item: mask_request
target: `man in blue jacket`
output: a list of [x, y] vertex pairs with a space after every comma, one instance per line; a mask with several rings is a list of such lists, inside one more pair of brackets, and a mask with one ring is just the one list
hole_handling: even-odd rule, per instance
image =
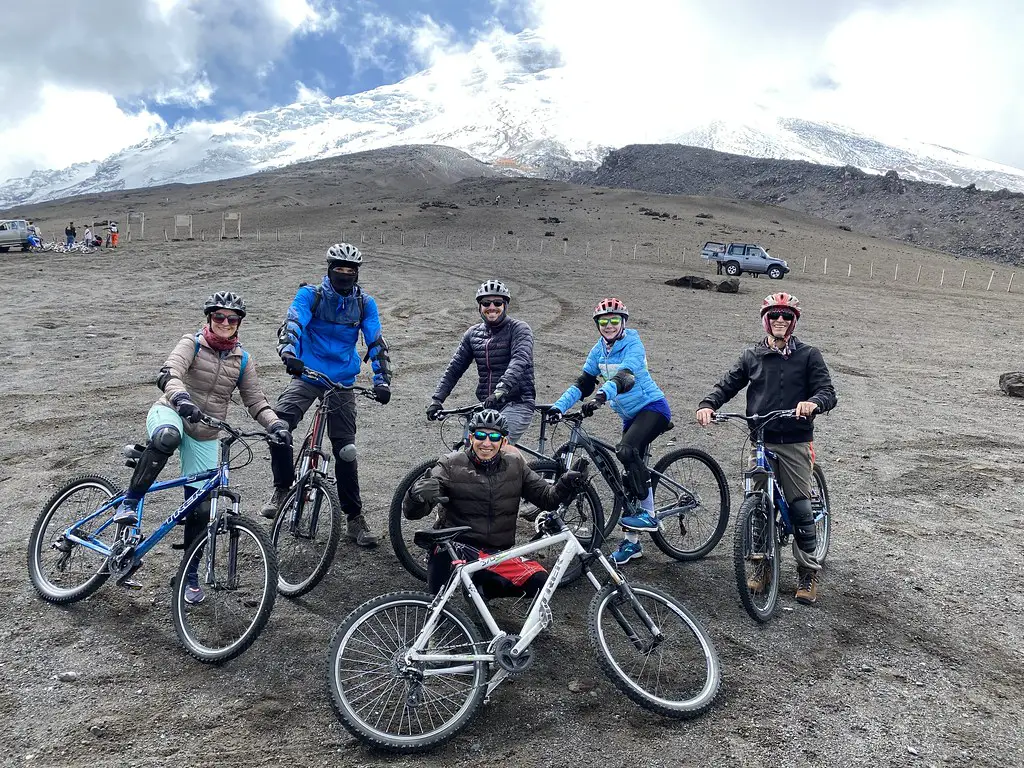
[[[293, 430], [315, 400], [324, 397], [326, 390], [301, 376], [307, 366], [346, 386], [354, 384], [363, 362], [356, 347], [360, 332], [367, 347], [366, 357], [372, 364], [375, 399], [384, 404], [390, 400], [391, 368], [387, 345], [382, 335], [376, 301], [358, 286], [358, 271], [362, 261], [361, 251], [349, 243], [337, 243], [327, 250], [327, 273], [319, 286], [301, 286], [288, 311], [286, 323], [280, 328], [278, 351], [292, 380], [279, 397], [275, 407], [276, 414]], [[333, 392], [327, 428], [333, 451], [339, 498], [347, 519], [347, 537], [361, 547], [376, 547], [377, 537], [370, 532], [362, 512], [355, 448], [356, 422], [356, 401], [354, 391]], [[295, 479], [292, 446], [288, 445], [270, 445], [275, 490], [273, 496], [260, 512], [266, 517], [274, 518]]]
[[654, 515], [654, 501], [650, 475], [643, 459], [651, 442], [671, 426], [671, 410], [663, 392], [654, 381], [647, 367], [646, 351], [637, 330], [625, 328], [630, 313], [618, 298], [605, 298], [594, 308], [593, 318], [600, 337], [587, 356], [581, 375], [554, 404], [547, 418], [554, 423], [578, 401], [593, 394], [601, 378], [603, 383], [591, 399], [580, 408], [585, 416], [590, 417], [607, 402], [623, 420], [623, 434], [615, 452], [625, 469], [623, 480], [626, 491], [640, 502], [643, 511], [639, 515], [623, 517], [621, 522], [626, 534], [611, 558], [620, 565], [643, 556], [638, 531], [658, 531], [658, 522]]

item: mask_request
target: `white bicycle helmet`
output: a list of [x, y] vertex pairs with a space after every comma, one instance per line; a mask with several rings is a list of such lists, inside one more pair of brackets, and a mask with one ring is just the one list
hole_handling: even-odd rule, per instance
[[226, 291], [218, 291], [207, 298], [204, 304], [204, 313], [208, 316], [217, 309], [229, 309], [234, 311], [244, 318], [246, 314], [245, 304], [241, 297], [232, 292]]
[[328, 269], [335, 266], [349, 266], [357, 268], [362, 262], [362, 255], [360, 250], [354, 245], [347, 243], [336, 243], [327, 250], [326, 259]]
[[476, 293], [476, 299], [477, 301], [486, 296], [498, 296], [504, 299], [508, 304], [511, 300], [511, 295], [507, 287], [501, 281], [490, 279], [481, 284]]

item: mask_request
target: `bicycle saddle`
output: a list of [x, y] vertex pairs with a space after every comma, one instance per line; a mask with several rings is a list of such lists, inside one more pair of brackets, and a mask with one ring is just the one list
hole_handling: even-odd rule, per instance
[[456, 526], [456, 527], [437, 529], [425, 529], [416, 531], [414, 535], [414, 543], [418, 546], [424, 549], [430, 549], [437, 545], [447, 541], [452, 541], [462, 534], [473, 530], [471, 526]]

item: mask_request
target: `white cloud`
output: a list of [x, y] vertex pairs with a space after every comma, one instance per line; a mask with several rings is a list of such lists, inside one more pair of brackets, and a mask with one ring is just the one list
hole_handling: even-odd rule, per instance
[[0, 131], [0, 146], [19, 148], [17, 152], [0, 153], [0, 180], [25, 175], [37, 168], [62, 168], [76, 163], [99, 160], [123, 148], [144, 140], [166, 129], [166, 125], [160, 117], [145, 110], [135, 114], [126, 114], [109, 94], [82, 90], [70, 90], [51, 85], [42, 87], [37, 96], [37, 110], [15, 125]]

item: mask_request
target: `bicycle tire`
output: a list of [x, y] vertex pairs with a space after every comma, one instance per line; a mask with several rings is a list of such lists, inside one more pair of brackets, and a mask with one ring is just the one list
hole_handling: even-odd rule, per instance
[[[678, 448], [661, 457], [655, 466], [655, 471], [669, 477], [673, 466], [685, 462], [702, 466], [710, 470], [712, 482], [707, 482], [703, 492], [692, 481], [684, 482], [672, 477], [698, 498], [708, 501], [683, 515], [663, 519], [658, 531], [652, 533], [652, 538], [658, 548], [668, 556], [680, 561], [695, 561], [706, 557], [717, 545], [727, 529], [730, 511], [730, 493], [725, 473], [715, 459], [704, 451], [693, 448]], [[655, 510], [661, 508], [667, 502], [658, 500], [659, 475], [652, 475], [652, 486]], [[668, 493], [669, 489], [664, 483], [660, 486]], [[679, 533], [677, 544], [675, 537], [677, 528]], [[672, 493], [675, 499], [678, 504], [678, 494]]]
[[[599, 546], [604, 537], [604, 524], [602, 503], [591, 482], [566, 505], [563, 519], [567, 526], [576, 533], [584, 549], [589, 551], [595, 546]], [[546, 480], [553, 483], [561, 471], [560, 465], [556, 460], [544, 459], [537, 459], [529, 462], [530, 468]], [[559, 586], [567, 586], [577, 580], [584, 572], [582, 563], [577, 557], [566, 570], [559, 582]], [[535, 533], [532, 523], [520, 518], [518, 525], [522, 534], [529, 538]], [[596, 541], [594, 535], [595, 531], [600, 531], [600, 540]], [[533, 514], [535, 507], [525, 510]]]
[[814, 556], [819, 564], [823, 564], [828, 553], [831, 536], [831, 509], [828, 489], [823, 470], [815, 463], [812, 469], [812, 478], [811, 501], [815, 516], [816, 546]]
[[428, 553], [413, 542], [413, 537], [416, 531], [421, 529], [430, 521], [429, 517], [416, 520], [408, 520], [403, 517], [402, 511], [403, 501], [414, 483], [437, 462], [437, 458], [422, 461], [406, 474], [395, 489], [389, 510], [388, 531], [393, 550], [402, 566], [413, 576], [423, 582], [427, 581], [427, 559]]
[[[206, 560], [204, 554], [209, 535], [198, 537], [186, 550], [173, 583], [172, 621], [180, 641], [190, 655], [203, 663], [219, 663], [234, 659], [250, 647], [267, 624], [276, 598], [278, 581], [276, 552], [265, 532], [257, 523], [241, 516], [227, 515], [221, 520], [221, 528], [215, 532], [217, 548], [217, 579], [230, 574], [228, 569], [230, 540], [245, 534], [254, 545], [259, 561], [255, 561], [251, 588], [248, 581], [222, 584], [207, 584], [205, 577]], [[228, 612], [237, 615], [254, 604], [256, 610], [238, 637], [224, 645], [212, 646], [198, 636], [204, 625], [230, 619]], [[185, 603], [186, 572], [192, 560], [198, 560], [199, 579], [207, 597], [198, 604]], [[222, 595], [231, 609], [210, 608]], [[253, 558], [246, 552], [245, 560]]]
[[[747, 613], [757, 622], [764, 623], [771, 619], [779, 601], [780, 547], [774, 513], [769, 514], [766, 508], [766, 497], [759, 492], [745, 498], [739, 509], [736, 521], [733, 556], [740, 601]], [[760, 580], [761, 589], [754, 588], [751, 583]]]
[[[66, 573], [66, 566], [76, 551], [80, 551], [85, 559], [95, 559], [97, 568], [87, 567], [82, 570], [84, 581], [66, 587], [56, 582], [46, 572], [43, 561], [44, 554], [55, 550], [50, 545], [55, 542], [59, 534], [51, 524], [62, 507], [79, 491], [89, 492], [89, 501], [83, 509], [72, 514], [57, 527], [61, 533], [72, 524], [88, 515], [102, 504], [120, 493], [118, 484], [103, 475], [89, 474], [74, 477], [49, 497], [31, 529], [27, 551], [27, 562], [30, 579], [36, 591], [43, 599], [56, 604], [66, 604], [84, 599], [95, 593], [109, 578], [105, 558], [79, 545], [74, 545], [66, 558], [56, 553], [56, 559], [63, 561], [59, 568], [62, 575]], [[111, 534], [111, 544], [120, 532], [112, 527], [107, 529]], [[109, 518], [103, 517], [100, 522], [105, 522]]]
[[[602, 669], [620, 691], [640, 706], [663, 716], [686, 720], [702, 715], [711, 707], [721, 686], [721, 666], [712, 639], [693, 615], [676, 599], [655, 587], [644, 584], [629, 584], [634, 596], [662, 633], [662, 643], [641, 650], [635, 645], [651, 635], [633, 602], [623, 595], [615, 584], [608, 583], [593, 597], [588, 612], [588, 634]], [[631, 651], [644, 659], [642, 664], [635, 660], [629, 663], [619, 657]], [[672, 680], [662, 680], [662, 673], [671, 674]]]
[[[365, 602], [350, 613], [334, 633], [329, 652], [328, 679], [332, 705], [343, 726], [360, 741], [375, 748], [398, 753], [420, 752], [436, 747], [452, 738], [467, 725], [478, 711], [486, 690], [488, 663], [481, 661], [457, 665], [471, 668], [461, 681], [454, 679], [458, 673], [426, 676], [419, 680], [402, 677], [397, 669], [402, 652], [409, 648], [421, 630], [435, 596], [424, 592], [403, 591], [382, 595]], [[476, 625], [464, 612], [449, 603], [442, 610], [437, 629], [438, 644], [434, 649], [479, 650], [484, 644]], [[415, 710], [426, 709], [444, 695], [456, 692], [458, 697], [452, 708], [438, 713], [437, 720]], [[394, 725], [396, 714], [388, 716], [380, 710], [394, 701], [401, 710], [394, 732], [383, 731], [379, 725], [385, 720], [389, 726]], [[377, 714], [375, 724], [359, 708], [360, 698], [372, 697], [369, 715]], [[442, 682], [440, 689], [424, 690], [430, 680]], [[364, 640], [359, 637], [364, 625], [371, 628]], [[381, 688], [390, 684], [391, 690], [380, 693]], [[379, 629], [372, 628], [372, 621], [381, 625]], [[359, 695], [369, 687], [370, 693]], [[424, 729], [424, 720], [431, 726]]]
[[[621, 518], [624, 507], [624, 501], [620, 492], [595, 468], [591, 475], [595, 478], [592, 482], [601, 501], [604, 518], [604, 539], [606, 540], [612, 536]], [[620, 466], [613, 452], [599, 445], [595, 445], [595, 452], [600, 453], [609, 466], [616, 468]], [[560, 462], [562, 457], [568, 450], [568, 443], [564, 443], [555, 451], [554, 458]], [[593, 459], [588, 454], [587, 458], [593, 467]]]
[[[272, 524], [270, 538], [277, 552], [278, 568], [277, 592], [289, 598], [296, 598], [307, 593], [317, 586], [330, 569], [340, 540], [343, 525], [341, 506], [335, 485], [322, 477], [316, 476], [309, 479], [307, 495], [311, 494], [314, 498], [307, 498], [299, 511], [298, 531], [292, 533], [289, 520], [299, 485], [292, 488], [282, 504]], [[313, 555], [310, 559], [297, 556], [290, 551], [293, 544], [296, 550], [304, 542], [310, 542], [308, 549]], [[320, 554], [316, 554], [316, 542], [323, 542], [323, 548]], [[310, 523], [315, 523], [315, 528], [310, 529]], [[329, 528], [324, 532], [325, 522]]]

